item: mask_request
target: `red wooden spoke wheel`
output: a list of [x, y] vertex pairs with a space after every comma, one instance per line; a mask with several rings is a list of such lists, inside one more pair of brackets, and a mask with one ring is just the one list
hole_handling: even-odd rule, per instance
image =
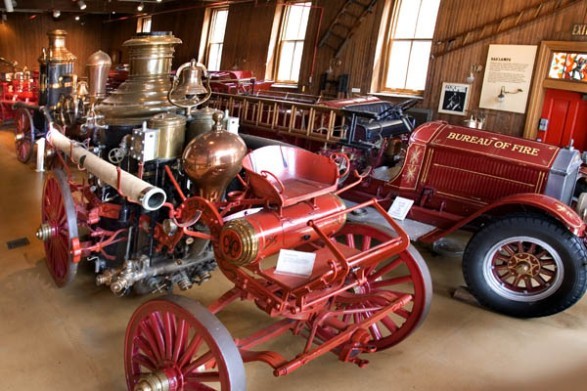
[[15, 114], [15, 143], [17, 160], [23, 163], [28, 163], [30, 160], [33, 152], [35, 139], [34, 132], [34, 126], [31, 114], [29, 110], [24, 108], [18, 108]]
[[[398, 311], [391, 313], [379, 321], [374, 323], [368, 330], [371, 337], [369, 343], [379, 350], [385, 349], [395, 345], [412, 333], [424, 320], [428, 313], [432, 296], [432, 284], [429, 271], [424, 261], [418, 252], [411, 245], [407, 250], [382, 261], [378, 264], [365, 270], [366, 280], [364, 284], [355, 288], [352, 293], [355, 297], [349, 297], [348, 293], [335, 298], [335, 310], [352, 310], [353, 314], [341, 315], [337, 318], [347, 324], [352, 324], [360, 322], [370, 317], [372, 313], [367, 310], [361, 313], [361, 309], [377, 307], [381, 300], [376, 303], [370, 301], [369, 296], [381, 292], [390, 292], [397, 298], [406, 293], [412, 295], [412, 301]], [[347, 223], [339, 233], [335, 235], [335, 240], [350, 247], [364, 251], [390, 239], [391, 235], [382, 229], [360, 223]], [[326, 327], [319, 334], [327, 338], [331, 337], [333, 331]], [[365, 294], [365, 300], [356, 300], [358, 296]]]
[[137, 391], [158, 390], [176, 391], [181, 390], [216, 390], [229, 391], [245, 390], [246, 382], [243, 361], [230, 334], [217, 318], [199, 303], [184, 297], [171, 295], [146, 302], [135, 311], [126, 329], [124, 358], [127, 383], [128, 389]]
[[48, 173], [44, 183], [42, 206], [42, 224], [37, 233], [37, 237], [43, 240], [45, 249], [47, 267], [57, 286], [62, 287], [70, 283], [75, 276], [80, 257], [79, 252], [79, 244], [75, 206], [66, 174], [61, 170], [57, 169]]

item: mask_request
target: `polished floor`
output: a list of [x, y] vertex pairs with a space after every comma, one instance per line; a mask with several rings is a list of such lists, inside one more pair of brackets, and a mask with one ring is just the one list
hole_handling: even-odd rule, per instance
[[[250, 391], [354, 390], [587, 390], [587, 297], [566, 312], [547, 318], [524, 320], [507, 318], [451, 298], [451, 291], [462, 283], [459, 259], [435, 256], [425, 249], [420, 250], [429, 264], [434, 282], [434, 295], [430, 313], [422, 328], [397, 347], [368, 356], [370, 364], [364, 368], [339, 362], [333, 354], [325, 355], [287, 376], [275, 379], [267, 365], [258, 363], [245, 365]], [[116, 298], [108, 289], [95, 286], [91, 270], [82, 270], [72, 285], [62, 289], [55, 287], [45, 267], [43, 247], [33, 236], [40, 221], [40, 202], [43, 174], [15, 160], [12, 134], [7, 126], [0, 133], [0, 391], [40, 390], [125, 390], [122, 350], [125, 327], [134, 309], [148, 297]], [[248, 303], [232, 304], [220, 317], [233, 335], [243, 336], [268, 319]], [[216, 272], [210, 282], [182, 294], [205, 303], [211, 302], [229, 287], [228, 280]], [[274, 344], [292, 356], [299, 345], [292, 336]], [[31, 244], [10, 250], [6, 242], [25, 237]]]

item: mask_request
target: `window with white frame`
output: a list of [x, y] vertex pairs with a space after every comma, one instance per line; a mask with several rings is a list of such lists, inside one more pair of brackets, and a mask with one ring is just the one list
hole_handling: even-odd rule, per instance
[[207, 69], [215, 71], [220, 70], [224, 37], [227, 23], [228, 13], [228, 8], [217, 8], [212, 10], [207, 45]]
[[305, 37], [311, 6], [311, 2], [296, 2], [287, 4], [282, 15], [281, 25], [278, 45], [277, 50], [278, 55], [277, 59], [275, 77], [277, 82], [283, 83], [298, 84]]
[[143, 17], [139, 17], [137, 20], [137, 27], [136, 32], [139, 33], [149, 33], [151, 32], [151, 28], [152, 20], [151, 16], [145, 16]]
[[394, 9], [391, 16], [386, 55], [386, 65], [383, 76], [381, 90], [389, 92], [421, 95], [425, 87], [433, 36], [438, 12], [440, 0], [396, 0]]

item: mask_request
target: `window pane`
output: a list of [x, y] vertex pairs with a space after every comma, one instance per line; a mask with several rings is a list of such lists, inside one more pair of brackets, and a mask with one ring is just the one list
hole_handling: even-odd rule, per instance
[[215, 71], [220, 70], [220, 66], [223, 43], [213, 43], [209, 45], [209, 53], [208, 70]]
[[405, 88], [411, 90], [424, 90], [425, 86], [431, 47], [431, 41], [415, 41], [412, 45]]
[[311, 3], [307, 2], [289, 6], [286, 9], [286, 14], [284, 30], [282, 39], [287, 40], [304, 40], [307, 26]]
[[311, 6], [311, 2], [301, 2], [286, 6], [284, 12], [280, 34], [279, 51], [276, 80], [279, 82], [294, 83], [298, 82], [300, 72], [304, 42]]
[[278, 81], [288, 81], [291, 73], [293, 58], [294, 58], [295, 44], [294, 42], [282, 42], [281, 46], [281, 50], [279, 60], [279, 66], [277, 78]]
[[407, 1], [405, 0], [400, 2], [399, 11], [395, 20], [396, 23], [393, 36], [395, 38], [413, 38], [415, 33], [415, 29], [421, 2], [420, 0], [411, 0]]
[[408, 67], [410, 55], [411, 42], [407, 41], [396, 41], [392, 43], [389, 60], [385, 87], [393, 89], [404, 89]]
[[228, 12], [229, 11], [224, 9], [222, 10], [215, 10], [212, 18], [212, 22], [210, 38], [209, 42], [223, 42], [226, 27]]
[[292, 62], [292, 68], [291, 73], [289, 77], [289, 80], [297, 82], [299, 78], [303, 47], [303, 41], [299, 41], [295, 43], [294, 56]]
[[426, 39], [430, 39], [433, 37], [435, 25], [437, 17], [440, 0], [423, 0], [419, 15], [415, 34], [415, 38]]

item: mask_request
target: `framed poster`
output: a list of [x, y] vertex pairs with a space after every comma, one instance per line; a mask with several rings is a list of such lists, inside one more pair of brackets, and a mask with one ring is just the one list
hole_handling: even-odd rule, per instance
[[536, 45], [490, 45], [487, 58], [479, 105], [480, 108], [525, 114], [537, 49]]
[[441, 113], [465, 116], [466, 114], [470, 92], [471, 85], [467, 84], [452, 83], [444, 82], [442, 86], [438, 112]]

